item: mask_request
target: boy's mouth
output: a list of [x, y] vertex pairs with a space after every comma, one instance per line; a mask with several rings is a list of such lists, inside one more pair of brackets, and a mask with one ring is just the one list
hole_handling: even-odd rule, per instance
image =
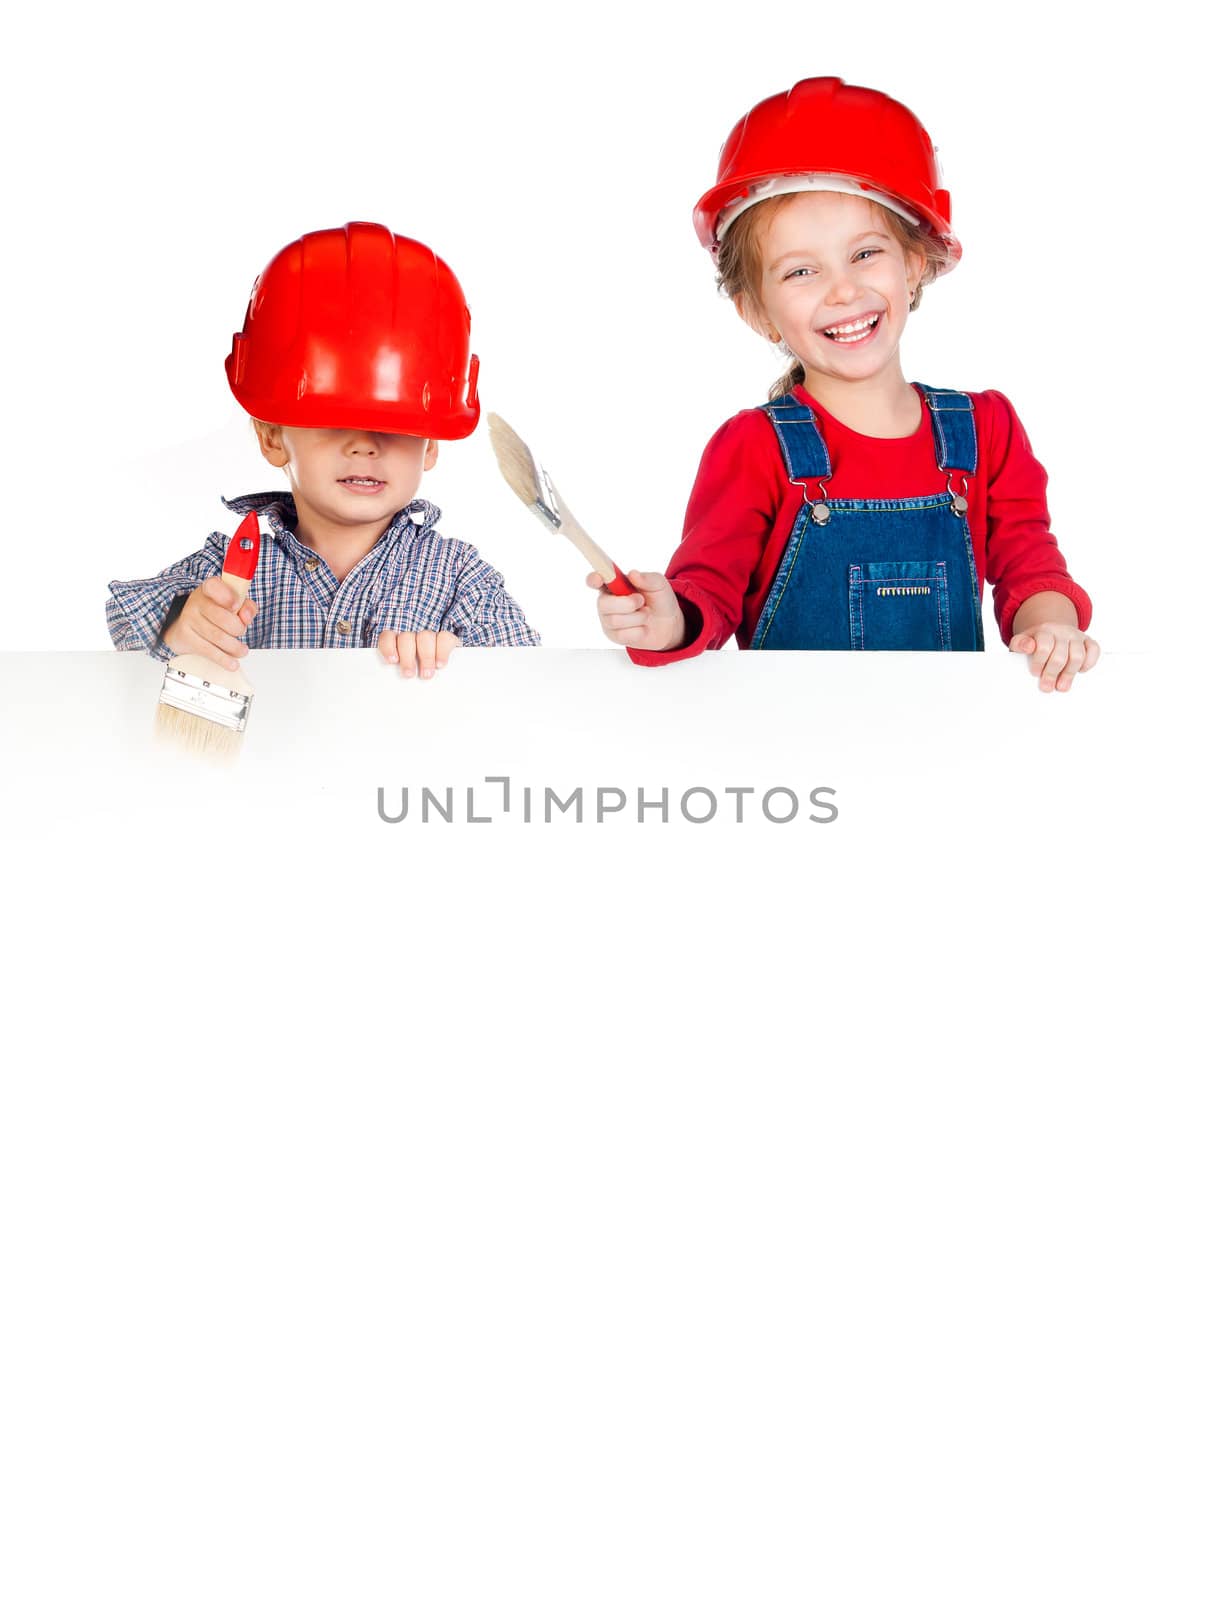
[[879, 312], [821, 329], [821, 333], [833, 342], [841, 344], [853, 344], [863, 342], [872, 337], [878, 327], [881, 317]]
[[358, 493], [374, 493], [386, 487], [385, 481], [371, 477], [351, 476], [337, 480], [338, 484]]

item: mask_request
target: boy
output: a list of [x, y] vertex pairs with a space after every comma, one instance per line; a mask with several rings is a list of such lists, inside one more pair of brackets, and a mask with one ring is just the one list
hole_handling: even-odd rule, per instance
[[195, 651], [233, 670], [250, 648], [374, 646], [407, 677], [431, 678], [457, 645], [536, 645], [540, 642], [494, 569], [470, 545], [435, 532], [440, 510], [416, 496], [423, 474], [436, 463], [439, 440], [466, 438], [478, 423], [477, 358], [469, 352], [470, 311], [451, 269], [427, 247], [372, 223], [306, 234], [276, 255], [254, 285], [242, 333], [236, 335], [225, 369], [235, 398], [252, 415], [261, 454], [287, 474], [290, 490], [223, 501], [232, 512], [260, 512], [269, 530], [248, 598], [241, 606], [220, 575], [229, 538], [214, 532], [201, 550], [146, 580], [111, 582], [106, 618], [117, 649], [146, 649], [160, 659]]

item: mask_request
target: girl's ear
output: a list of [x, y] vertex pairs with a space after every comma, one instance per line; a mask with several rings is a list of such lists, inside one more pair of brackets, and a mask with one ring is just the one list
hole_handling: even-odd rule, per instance
[[438, 441], [430, 438], [426, 443], [423, 461], [423, 469], [427, 471], [434, 467], [438, 458]]
[[912, 251], [905, 251], [905, 258], [908, 287], [912, 288], [911, 300], [917, 291], [927, 264], [926, 257], [922, 252]]
[[736, 310], [746, 325], [773, 344], [779, 345], [781, 341], [780, 333], [768, 320], [760, 307], [749, 297], [740, 293], [734, 296], [733, 301]]

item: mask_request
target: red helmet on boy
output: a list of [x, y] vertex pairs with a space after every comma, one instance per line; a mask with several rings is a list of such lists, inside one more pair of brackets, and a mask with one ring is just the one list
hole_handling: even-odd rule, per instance
[[907, 107], [876, 90], [847, 85], [838, 77], [802, 79], [788, 91], [760, 102], [734, 127], [721, 151], [716, 184], [697, 203], [693, 220], [700, 243], [715, 251], [727, 228], [742, 211], [775, 193], [827, 189], [863, 194], [930, 228], [948, 246], [947, 268], [957, 263], [962, 249], [951, 231], [951, 199], [941, 180], [935, 149], [922, 124]]
[[373, 223], [353, 222], [342, 228], [309, 232], [280, 251], [255, 280], [242, 332], [236, 334], [225, 366], [232, 393], [247, 412], [264, 421], [293, 427], [358, 429], [457, 440], [471, 434], [480, 416], [477, 392], [478, 358], [470, 353], [470, 313], [452, 270], [428, 247]]

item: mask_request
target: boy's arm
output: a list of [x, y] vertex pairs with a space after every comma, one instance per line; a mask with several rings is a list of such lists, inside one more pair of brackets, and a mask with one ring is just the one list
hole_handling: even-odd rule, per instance
[[467, 555], [458, 572], [454, 596], [441, 624], [442, 629], [456, 634], [463, 646], [537, 646], [541, 643], [539, 634], [528, 624], [521, 608], [506, 590], [502, 575], [480, 556], [473, 547], [467, 546]]
[[106, 603], [106, 620], [115, 647], [119, 650], [145, 650], [158, 659], [168, 661], [173, 654], [162, 642], [163, 633], [179, 613], [189, 594], [207, 579], [221, 573], [228, 537], [221, 533], [212, 533], [203, 549], [175, 563], [153, 578], [141, 580], [114, 580], [109, 584], [110, 593]]

